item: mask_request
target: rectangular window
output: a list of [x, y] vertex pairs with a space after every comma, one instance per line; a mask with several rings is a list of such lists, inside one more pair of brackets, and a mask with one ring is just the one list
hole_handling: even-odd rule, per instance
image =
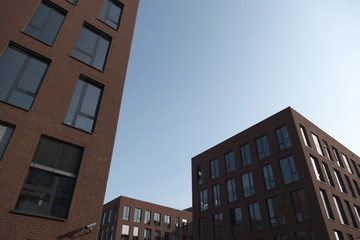
[[276, 186], [274, 177], [272, 169], [271, 164], [269, 164], [264, 166], [263, 165], [262, 170], [263, 176], [266, 190], [270, 190], [275, 188]]
[[312, 230], [306, 230], [308, 231], [303, 231], [297, 232], [295, 233], [296, 239], [297, 240], [315, 240], [315, 238]]
[[110, 223], [111, 221], [112, 213], [112, 209], [109, 209], [108, 214], [108, 221], [106, 222]]
[[282, 174], [284, 184], [288, 184], [290, 183], [297, 182], [299, 179], [298, 173], [296, 167], [294, 160], [292, 156], [290, 156], [279, 160], [279, 162]]
[[333, 159], [330, 152], [327, 142], [323, 140], [323, 146], [325, 151], [325, 155], [329, 160], [333, 161]]
[[241, 175], [242, 182], [243, 192], [244, 197], [249, 197], [255, 194], [255, 190], [254, 183], [253, 179], [252, 172], [248, 172]]
[[236, 191], [235, 179], [230, 179], [226, 181], [227, 191], [228, 202], [233, 202], [237, 200]]
[[340, 157], [339, 153], [337, 149], [333, 147], [333, 151], [336, 161], [339, 167], [340, 166], [342, 168], [344, 168], [344, 165]]
[[139, 240], [139, 227], [133, 227], [133, 240]]
[[215, 160], [210, 161], [210, 177], [211, 179], [215, 179], [219, 177], [219, 166], [218, 159], [213, 159]]
[[334, 233], [335, 237], [336, 240], [345, 240], [345, 239], [342, 232], [334, 229]]
[[179, 240], [179, 237], [177, 233], [172, 233], [172, 240]]
[[157, 230], [155, 230], [155, 240], [161, 240], [161, 231]]
[[354, 160], [351, 160], [353, 167], [354, 168], [356, 173], [358, 177], [359, 179], [360, 177], [360, 173], [358, 168], [357, 165]]
[[311, 148], [311, 147], [307, 134], [306, 130], [304, 126], [300, 125], [300, 129], [303, 139], [304, 142], [306, 146]]
[[250, 151], [249, 144], [245, 144], [240, 147], [241, 156], [242, 160], [242, 166], [244, 167], [251, 164], [252, 162]]
[[69, 210], [77, 176], [83, 151], [83, 148], [48, 137], [42, 136], [39, 142], [28, 172], [15, 208], [17, 211], [37, 215], [46, 216], [63, 219], [66, 219]]
[[360, 207], [356, 205], [354, 205], [354, 208], [356, 216], [358, 221], [360, 222]]
[[290, 138], [287, 127], [288, 126], [284, 126], [275, 130], [277, 138], [279, 149], [281, 151], [282, 151], [291, 147], [291, 145], [292, 147]]
[[182, 219], [182, 230], [183, 232], [187, 232], [188, 230], [188, 223], [187, 219]]
[[359, 196], [360, 196], [360, 189], [358, 184], [356, 180], [353, 180], [354, 186], [355, 184], [355, 189], [356, 189]]
[[36, 96], [47, 70], [50, 61], [45, 61], [33, 55], [18, 49], [10, 45], [4, 52], [0, 59], [0, 70], [1, 74], [0, 89], [0, 101], [2, 101], [26, 110], [30, 109]]
[[170, 240], [170, 233], [169, 232], [165, 232], [165, 240]]
[[145, 211], [144, 220], [144, 224], [149, 225], [151, 224], [151, 211]]
[[343, 180], [341, 176], [341, 174], [338, 170], [334, 169], [335, 176], [338, 184], [340, 188], [340, 189], [342, 192], [347, 194], [348, 193]]
[[99, 19], [111, 27], [115, 29], [118, 29], [119, 24], [122, 11], [123, 7], [121, 4], [116, 1], [112, 0], [104, 0], [104, 1], [100, 14]]
[[311, 133], [313, 140], [315, 144], [316, 149], [318, 153], [319, 154], [323, 156], [324, 156], [323, 150], [322, 150], [318, 136], [313, 133]]
[[258, 158], [260, 160], [269, 156], [270, 156], [270, 151], [267, 136], [265, 135], [256, 139], [256, 144], [257, 148]]
[[352, 210], [350, 203], [346, 200], [344, 200], [346, 206], [351, 219], [352, 224], [354, 228], [359, 229], [358, 225], [355, 219], [355, 217]]
[[53, 44], [65, 18], [66, 13], [58, 7], [55, 7], [52, 3], [51, 5], [45, 2], [41, 2], [24, 31], [24, 32], [33, 37], [49, 45], [53, 45]]
[[321, 170], [320, 165], [317, 158], [312, 156], [310, 156], [310, 157], [312, 164], [315, 174], [316, 177], [318, 181], [325, 182], [325, 180], [323, 174]]
[[160, 226], [161, 222], [161, 214], [159, 213], [154, 213], [154, 225], [156, 226]]
[[196, 168], [197, 184], [199, 185], [203, 184], [203, 173], [202, 166], [199, 166], [197, 167]]
[[117, 205], [114, 209], [114, 216], [113, 220], [116, 221], [117, 219], [118, 212], [118, 208]]
[[77, 4], [78, 0], [66, 0], [69, 2], [75, 5]]
[[141, 216], [142, 210], [138, 208], [135, 208], [134, 213], [134, 222], [136, 223], [140, 223], [141, 221]]
[[310, 209], [310, 207], [307, 200], [305, 192], [303, 189], [301, 189], [290, 193], [292, 194], [291, 195], [292, 203], [296, 219], [298, 222], [302, 222], [311, 218]]
[[106, 216], [106, 212], [104, 211], [102, 215], [101, 221], [101, 225], [104, 225], [105, 223]]
[[260, 207], [258, 203], [257, 202], [255, 203], [249, 204], [248, 207], [250, 219], [251, 229], [253, 231], [257, 231], [262, 230], [263, 226], [262, 224], [262, 220], [260, 212]]
[[336, 207], [336, 209], [338, 213], [341, 223], [345, 225], [349, 225], [349, 223], [343, 207], [343, 206], [339, 197], [335, 195], [333, 195], [333, 200]]
[[129, 240], [130, 228], [130, 226], [128, 225], [122, 225], [121, 240]]
[[212, 186], [213, 194], [213, 201], [214, 207], [217, 207], [221, 205], [220, 189], [219, 185], [217, 184]]
[[14, 130], [14, 126], [1, 122], [0, 123], [0, 160], [1, 160], [4, 154], [9, 142]]
[[350, 192], [352, 196], [352, 197], [356, 199], [357, 197], [355, 193], [354, 189], [352, 185], [349, 177], [345, 175], [344, 174], [345, 178], [345, 179], [349, 188]]
[[224, 239], [224, 223], [223, 214], [221, 213], [217, 213], [213, 215], [213, 219], [214, 233], [214, 240], [220, 240]]
[[164, 215], [164, 227], [168, 229], [170, 229], [171, 225], [171, 217], [168, 215]]
[[65, 120], [65, 124], [75, 127], [88, 132], [93, 132], [94, 126], [97, 116], [98, 109], [100, 104], [100, 100], [102, 92], [102, 88], [86, 81], [80, 78], [77, 82], [76, 86]]
[[175, 229], [178, 231], [180, 227], [180, 221], [179, 217], [175, 217]]
[[208, 209], [208, 202], [207, 189], [206, 189], [199, 191], [200, 206], [198, 207], [200, 207], [200, 211], [204, 211]]
[[285, 216], [283, 206], [284, 208], [284, 206], [279, 195], [275, 197], [267, 199], [267, 206], [269, 217], [271, 227], [276, 227], [280, 226], [285, 225]]
[[330, 185], [331, 186], [335, 188], [335, 185], [329, 169], [327, 164], [323, 162], [322, 164], [325, 174], [327, 180]]
[[328, 219], [335, 220], [330, 204], [325, 190], [321, 189], [320, 188], [320, 193], [323, 203], [323, 205], [325, 209]]
[[128, 206], [124, 206], [123, 211], [122, 220], [129, 221], [130, 213], [130, 207]]
[[205, 240], [205, 225], [204, 218], [199, 218], [199, 240]]
[[144, 240], [151, 240], [151, 229], [149, 229], [145, 228], [144, 231]]
[[73, 50], [71, 55], [75, 58], [93, 67], [102, 71], [104, 67], [110, 44], [111, 38], [98, 30], [96, 30], [92, 27], [88, 26], [83, 26], [74, 49]]
[[229, 173], [235, 171], [236, 167], [235, 162], [235, 156], [233, 151], [229, 152], [225, 154], [226, 172]]
[[232, 235], [235, 236], [239, 235], [245, 232], [243, 215], [242, 213], [242, 209], [239, 207], [230, 210], [231, 223], [232, 229]]
[[352, 169], [351, 168], [351, 167], [348, 160], [347, 156], [343, 154], [341, 154], [341, 155], [343, 159], [347, 170], [350, 174], [354, 174]]

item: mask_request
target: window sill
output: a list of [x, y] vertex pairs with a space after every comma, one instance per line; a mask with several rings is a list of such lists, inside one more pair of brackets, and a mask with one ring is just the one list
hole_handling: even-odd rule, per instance
[[52, 47], [54, 43], [56, 39], [54, 39], [54, 42], [51, 44], [45, 42], [31, 35], [30, 35], [27, 33], [23, 31], [20, 31], [21, 33], [31, 38], [44, 44], [49, 47]]
[[80, 131], [88, 134], [93, 135], [93, 132], [91, 132], [78, 128], [68, 124], [64, 123], [61, 123], [64, 125], [69, 127]]
[[15, 214], [23, 215], [31, 217], [35, 217], [40, 218], [52, 220], [56, 221], [65, 222], [67, 219], [58, 218], [50, 216], [42, 215], [41, 214], [29, 213], [14, 209], [9, 212]]
[[0, 100], [0, 102], [10, 106], [13, 107], [14, 107], [18, 109], [22, 110], [26, 112], [30, 112], [30, 110], [32, 106], [31, 105], [30, 109], [20, 108], [22, 107], [17, 106], [7, 102]]
[[118, 28], [115, 28], [109, 25], [105, 22], [102, 20], [98, 18], [96, 19], [110, 28], [115, 31], [118, 31], [119, 27], [119, 26], [118, 24]]
[[[96, 70], [102, 73], [104, 73], [104, 70], [103, 69], [99, 69], [81, 60], [71, 55], [68, 56], [72, 58], [72, 59], [76, 59], [75, 60], [84, 64], [87, 66], [91, 67], [91, 68]], [[105, 67], [105, 62], [104, 64], [104, 69]]]

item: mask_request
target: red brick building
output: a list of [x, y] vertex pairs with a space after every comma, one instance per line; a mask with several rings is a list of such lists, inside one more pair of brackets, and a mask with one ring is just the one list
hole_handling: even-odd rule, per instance
[[326, 133], [291, 108], [287, 108], [280, 112], [234, 136], [200, 154], [192, 159], [193, 209], [193, 219], [194, 238], [202, 240], [236, 239], [273, 240], [346, 240], [360, 239], [360, 158]]
[[98, 240], [113, 240], [117, 239], [126, 240], [192, 240], [192, 214], [190, 210], [179, 210], [126, 197], [121, 196], [104, 205], [102, 214], [101, 227]]
[[[80, 239], [97, 239], [101, 213], [117, 124], [121, 100], [139, 0], [20, 0], [16, 1], [1, 1], [0, 14], [0, 185], [1, 192], [0, 217], [0, 239], [13, 239], [46, 240], [75, 238]], [[98, 223], [93, 228], [84, 228], [91, 223]]]

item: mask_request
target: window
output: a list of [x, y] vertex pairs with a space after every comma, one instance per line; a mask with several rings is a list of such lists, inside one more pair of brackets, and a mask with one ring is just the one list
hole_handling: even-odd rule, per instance
[[144, 233], [144, 240], [151, 240], [151, 229], [149, 229], [145, 228]]
[[354, 168], [356, 173], [358, 177], [360, 177], [360, 173], [358, 168], [354, 160], [351, 160], [353, 167]]
[[345, 240], [345, 239], [341, 231], [335, 230], [334, 231], [335, 239], [338, 240]]
[[338, 170], [334, 169], [335, 176], [341, 191], [342, 192], [347, 194], [347, 190], [345, 186], [344, 182], [341, 176], [341, 174]]
[[110, 223], [111, 221], [112, 213], [112, 209], [109, 209], [108, 214], [108, 221], [106, 222]]
[[310, 156], [310, 157], [312, 164], [315, 174], [316, 177], [318, 181], [326, 182], [325, 181], [324, 177], [323, 175], [319, 164], [318, 159], [312, 156]]
[[244, 221], [242, 211], [243, 210], [239, 207], [230, 210], [231, 223], [232, 231], [232, 235], [235, 236], [242, 234], [245, 230], [244, 225]]
[[141, 221], [141, 214], [142, 210], [138, 208], [135, 208], [134, 215], [134, 222], [136, 223], [140, 223]]
[[4, 154], [9, 142], [11, 137], [14, 130], [14, 127], [10, 125], [6, 124], [2, 122], [0, 122], [0, 160], [1, 160]]
[[250, 172], [242, 174], [241, 178], [242, 180], [243, 193], [244, 197], [249, 197], [255, 194], [255, 189], [253, 179], [252, 172]]
[[77, 4], [78, 0], [66, 0], [69, 2], [75, 5]]
[[109, 238], [107, 239], [112, 240], [114, 239], [114, 228], [115, 228], [113, 224], [110, 229]]
[[349, 240], [354, 240], [353, 236], [350, 234], [346, 234], [348, 239]]
[[165, 240], [170, 240], [170, 233], [169, 232], [165, 232]]
[[274, 236], [274, 240], [286, 240], [287, 239], [285, 234], [280, 234], [282, 235], [278, 235]]
[[224, 239], [224, 223], [223, 214], [221, 213], [217, 213], [213, 215], [213, 219], [214, 233], [214, 240], [220, 240]]
[[341, 223], [345, 225], [349, 225], [349, 223], [343, 207], [343, 206], [339, 197], [335, 195], [333, 195], [333, 200], [335, 204]]
[[303, 231], [297, 232], [295, 233], [296, 239], [297, 240], [315, 240], [314, 234], [313, 234], [312, 230], [306, 230], [308, 231]]
[[72, 126], [83, 130], [88, 132], [92, 132], [94, 127], [99, 106], [102, 90], [101, 88], [95, 85], [85, 81], [81, 79], [79, 79], [76, 86], [69, 108], [65, 119], [65, 123]]
[[15, 208], [17, 211], [37, 215], [46, 216], [63, 219], [66, 219], [70, 207], [72, 196], [75, 186], [76, 179], [79, 168], [83, 150], [81, 147], [76, 146], [48, 137], [42, 136], [40, 140], [28, 171], [27, 177], [24, 183]]
[[245, 144], [240, 147], [241, 156], [242, 160], [242, 166], [244, 167], [251, 164], [252, 163], [250, 151], [249, 144]]
[[155, 240], [161, 240], [161, 231], [157, 230], [155, 230]]
[[345, 178], [345, 179], [347, 183], [351, 194], [353, 198], [357, 198], [357, 197], [354, 190], [349, 177], [345, 175], [344, 174]]
[[329, 148], [327, 142], [323, 140], [323, 146], [325, 151], [325, 155], [329, 160], [333, 161], [332, 156], [331, 156]]
[[180, 221], [179, 217], [175, 217], [175, 227], [176, 231], [178, 231], [180, 226]]
[[316, 149], [318, 153], [319, 154], [323, 156], [324, 156], [323, 150], [322, 150], [318, 136], [313, 133], [311, 133], [313, 140], [315, 144]]
[[128, 206], [124, 206], [123, 211], [122, 221], [123, 220], [128, 221], [130, 216], [130, 207]]
[[168, 215], [164, 215], [164, 227], [168, 229], [170, 229], [171, 225], [171, 217]]
[[264, 181], [266, 190], [270, 190], [275, 188], [276, 186], [274, 177], [272, 169], [271, 164], [269, 164], [264, 166], [263, 165], [262, 169]]
[[208, 209], [208, 204], [207, 189], [206, 189], [199, 191], [200, 205], [200, 211], [204, 211]]
[[128, 225], [122, 225], [122, 227], [121, 240], [129, 240], [130, 226]]
[[306, 130], [304, 126], [300, 125], [300, 129], [303, 139], [304, 142], [306, 146], [311, 148], [311, 147], [307, 134]]
[[290, 193], [292, 194], [291, 195], [292, 203], [296, 219], [298, 222], [302, 222], [311, 218], [310, 209], [310, 207], [307, 200], [305, 192], [303, 189], [301, 189]]
[[331, 186], [335, 188], [335, 185], [329, 169], [327, 164], [323, 162], [322, 164], [325, 174], [327, 180], [330, 185]]
[[287, 184], [295, 182], [299, 180], [298, 172], [297, 171], [294, 160], [292, 156], [290, 156], [279, 160], [279, 161], [283, 179], [284, 184]]
[[92, 29], [94, 28], [87, 26], [83, 26], [82, 28], [75, 47], [73, 50], [71, 55], [75, 58], [99, 70], [103, 70], [107, 55], [110, 44], [110, 37], [103, 34], [98, 31]]
[[335, 220], [330, 204], [325, 190], [321, 189], [320, 188], [320, 193], [323, 203], [328, 219]]
[[102, 225], [106, 224], [105, 223], [106, 216], [106, 212], [104, 211], [102, 215], [101, 224]]
[[65, 18], [65, 12], [57, 7], [57, 8], [42, 1], [32, 17], [29, 23], [25, 28], [24, 32], [33, 37], [49, 45], [53, 45], [53, 44]]
[[197, 183], [199, 185], [203, 184], [203, 177], [202, 166], [197, 166], [199, 167], [196, 167]]
[[210, 178], [213, 179], [218, 178], [219, 176], [219, 166], [218, 159], [213, 159], [215, 160], [210, 161]]
[[279, 196], [278, 196], [271, 198], [267, 199], [267, 206], [269, 217], [271, 227], [276, 227], [280, 226], [285, 225], [285, 217], [284, 213], [283, 208], [284, 205]]
[[104, 1], [100, 14], [99, 19], [111, 27], [115, 29], [118, 29], [120, 19], [123, 7], [117, 2], [112, 0], [104, 0]]
[[353, 171], [354, 170], [352, 170], [347, 157], [345, 156], [347, 155], [342, 154], [341, 155], [343, 159], [347, 170], [350, 174], [354, 174]]
[[133, 240], [139, 240], [139, 227], [133, 227]]
[[161, 214], [159, 213], [154, 213], [154, 225], [156, 226], [160, 226], [161, 220]]
[[339, 154], [338, 150], [337, 149], [333, 147], [333, 152], [335, 156], [336, 161], [338, 165], [339, 166], [343, 168], [344, 168], [344, 166]]
[[236, 191], [235, 179], [230, 179], [226, 181], [227, 191], [228, 202], [233, 202], [237, 200]]
[[352, 210], [350, 203], [346, 200], [344, 200], [346, 206], [351, 219], [352, 224], [354, 228], [359, 229], [358, 225], [355, 219], [355, 217]]
[[235, 159], [234, 152], [232, 151], [225, 154], [226, 171], [228, 173], [235, 171], [236, 168], [235, 163]]
[[205, 225], [204, 218], [199, 218], [199, 240], [205, 240]]
[[188, 228], [188, 223], [187, 219], [182, 219], [182, 230], [183, 232], [187, 232]]
[[260, 160], [266, 157], [270, 156], [270, 151], [268, 143], [268, 140], [266, 135], [263, 136], [256, 139], [256, 144], [257, 148], [258, 158]]
[[360, 207], [356, 205], [354, 205], [355, 214], [356, 214], [358, 221], [360, 221]]
[[288, 131], [287, 126], [283, 126], [283, 127], [276, 129], [276, 133], [278, 144], [280, 151], [282, 151], [291, 147], [292, 146], [291, 143], [290, 137]]
[[356, 180], [353, 180], [353, 182], [357, 191], [357, 192], [360, 197], [360, 189], [358, 184]]
[[116, 221], [117, 219], [118, 213], [118, 209], [117, 205], [114, 209], [114, 216], [113, 220]]
[[220, 206], [221, 204], [220, 192], [220, 188], [218, 184], [212, 186], [213, 194], [213, 201], [214, 207]]
[[259, 204], [257, 202], [255, 203], [249, 204], [248, 206], [250, 218], [251, 230], [253, 231], [257, 231], [262, 230], [263, 226], [262, 225], [262, 219], [261, 217]]
[[149, 211], [145, 211], [144, 222], [144, 224], [149, 225], [150, 225], [151, 221], [151, 212]]
[[26, 110], [30, 109], [36, 96], [48, 67], [49, 63], [23, 51], [11, 46], [9, 46], [4, 52], [0, 60], [0, 70], [1, 74], [0, 89], [0, 101], [2, 101]]

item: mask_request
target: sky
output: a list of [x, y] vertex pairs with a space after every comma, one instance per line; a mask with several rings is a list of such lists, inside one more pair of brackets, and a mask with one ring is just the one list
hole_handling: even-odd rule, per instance
[[358, 138], [360, 131], [360, 0], [226, 0], [222, 1], [206, 0], [141, 0], [138, 13], [124, 91], [105, 200], [107, 202], [122, 195], [182, 210], [192, 205], [191, 176], [191, 158], [285, 108], [290, 106], [359, 156], [360, 148]]

